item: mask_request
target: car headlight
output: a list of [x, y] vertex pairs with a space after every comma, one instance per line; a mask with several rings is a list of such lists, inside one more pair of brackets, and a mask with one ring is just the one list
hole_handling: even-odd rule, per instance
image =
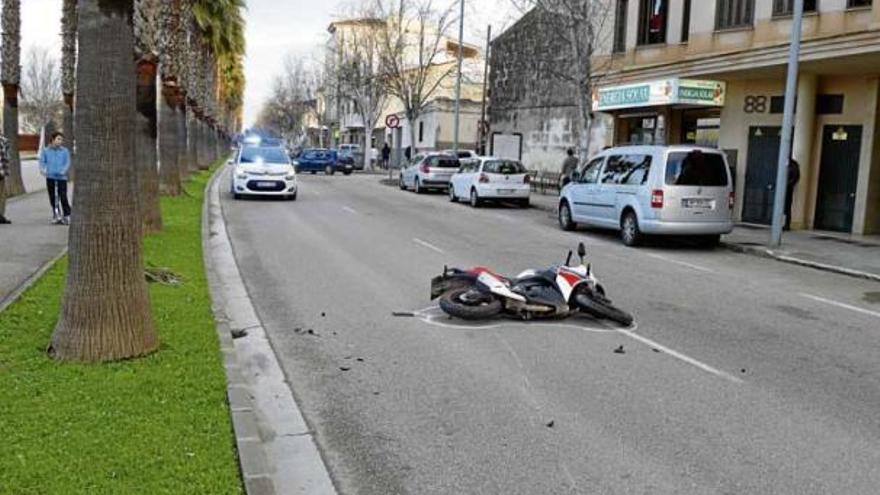
[[286, 181], [294, 181], [296, 178], [297, 177], [293, 174], [288, 174], [285, 178]]
[[236, 174], [236, 178], [239, 179], [243, 180], [248, 178], [248, 174], [245, 172], [237, 172]]
[[300, 164], [298, 160], [293, 160], [292, 163], [293, 166], [299, 166]]

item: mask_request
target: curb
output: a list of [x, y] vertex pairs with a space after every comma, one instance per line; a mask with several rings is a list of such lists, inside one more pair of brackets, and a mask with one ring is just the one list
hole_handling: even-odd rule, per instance
[[738, 244], [726, 242], [721, 243], [724, 248], [734, 252], [756, 256], [771, 259], [785, 263], [811, 268], [819, 270], [872, 281], [880, 282], [880, 275], [828, 264], [806, 260], [779, 253], [767, 248], [751, 246], [746, 246]]
[[[247, 495], [295, 494], [299, 493], [336, 495], [336, 491], [313, 437], [313, 432], [305, 422], [242, 279], [225, 225], [218, 183], [226, 168], [220, 167], [207, 185], [202, 215], [202, 243], [213, 308], [227, 379], [227, 393], [241, 472]], [[244, 336], [233, 340], [233, 330], [246, 332]]]
[[8, 295], [0, 301], [0, 314], [21, 297], [21, 295], [33, 285], [53, 266], [68, 253], [68, 248], [66, 245], [59, 254], [44, 264], [17, 287]]

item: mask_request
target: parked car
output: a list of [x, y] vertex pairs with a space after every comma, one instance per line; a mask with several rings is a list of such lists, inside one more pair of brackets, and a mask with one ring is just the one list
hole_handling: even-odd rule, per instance
[[457, 157], [462, 160], [467, 159], [474, 159], [480, 157], [475, 151], [469, 150], [459, 149], [457, 152], [453, 150], [446, 150], [443, 152]]
[[461, 160], [462, 165], [458, 172], [454, 174], [450, 180], [449, 195], [451, 201], [455, 202], [466, 198], [472, 207], [478, 207], [486, 200], [504, 200], [516, 202], [525, 208], [529, 205], [530, 197], [530, 177], [524, 166], [519, 161], [490, 157], [480, 157], [475, 159]]
[[345, 163], [351, 163], [355, 170], [364, 170], [364, 157], [360, 145], [348, 143], [350, 144], [340, 144], [338, 148], [338, 155], [340, 160], [345, 159]]
[[450, 179], [460, 168], [460, 163], [458, 159], [445, 153], [439, 152], [416, 155], [400, 172], [399, 185], [400, 189], [404, 190], [411, 188], [417, 193], [422, 193], [430, 189], [447, 190]]
[[561, 190], [558, 214], [560, 226], [565, 230], [572, 230], [578, 224], [620, 230], [622, 242], [629, 246], [639, 245], [645, 234], [696, 236], [709, 246], [719, 244], [721, 234], [729, 233], [733, 230], [732, 213], [734, 198], [731, 175], [725, 155], [719, 150], [686, 145], [682, 146], [631, 146], [610, 148], [599, 154], [572, 175], [572, 181]]
[[295, 169], [291, 163], [286, 150], [282, 147], [263, 147], [251, 146], [240, 149], [232, 164], [231, 192], [236, 200], [246, 195], [283, 197], [290, 200], [296, 200], [298, 189]]
[[345, 176], [351, 174], [354, 166], [350, 163], [340, 162], [336, 151], [325, 149], [304, 149], [292, 163], [298, 172], [308, 172], [315, 174], [318, 172], [323, 172], [327, 175], [334, 175], [337, 171], [341, 171]]

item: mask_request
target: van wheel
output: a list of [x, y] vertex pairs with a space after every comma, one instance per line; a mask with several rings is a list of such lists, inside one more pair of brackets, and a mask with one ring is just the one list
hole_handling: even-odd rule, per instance
[[629, 211], [625, 213], [621, 223], [621, 238], [624, 245], [631, 247], [638, 246], [642, 242], [644, 237], [639, 228], [638, 222], [635, 212]]
[[558, 219], [560, 227], [565, 231], [571, 231], [575, 229], [577, 225], [573, 221], [571, 211], [569, 205], [567, 201], [563, 201], [559, 208], [558, 215]]
[[417, 194], [421, 194], [425, 192], [425, 190], [421, 187], [420, 182], [418, 178], [416, 178], [414, 186], [414, 192]]
[[403, 175], [401, 174], [399, 178], [399, 186], [400, 190], [406, 190], [407, 188], [404, 181]]

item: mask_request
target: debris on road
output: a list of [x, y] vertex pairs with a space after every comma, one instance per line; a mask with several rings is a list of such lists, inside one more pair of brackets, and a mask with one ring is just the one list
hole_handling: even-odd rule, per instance
[[614, 350], [613, 352], [619, 354], [625, 354], [624, 346], [622, 345], [621, 345], [615, 349]]
[[555, 424], [555, 420], [551, 420], [550, 422], [546, 423], [546, 426], [549, 428], [553, 428]]
[[415, 317], [416, 315], [415, 313], [411, 312], [392, 312], [392, 316], [397, 317]]
[[351, 367], [347, 366], [342, 366], [338, 368], [340, 369], [340, 370], [345, 372], [351, 370]]
[[246, 329], [231, 329], [230, 333], [233, 339], [237, 339], [245, 337], [249, 334], [248, 333]]

